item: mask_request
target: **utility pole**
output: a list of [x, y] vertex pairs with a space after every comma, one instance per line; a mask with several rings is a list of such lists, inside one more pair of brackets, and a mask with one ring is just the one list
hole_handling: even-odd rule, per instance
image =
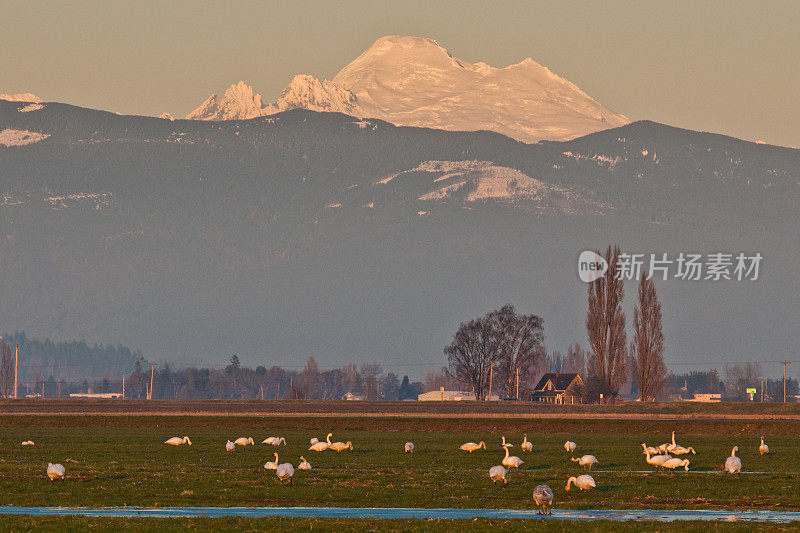
[[19, 357], [19, 344], [16, 344], [15, 368], [14, 389], [14, 399], [18, 399], [18, 379]]
[[125, 397], [125, 376], [123, 373], [122, 378], [122, 398], [124, 401]]
[[154, 366], [155, 367], [157, 363], [151, 363], [151, 375], [150, 386], [148, 396], [148, 400], [151, 400], [153, 395], [154, 370]]
[[516, 399], [519, 400], [519, 367], [517, 367], [516, 370]]
[[761, 383], [761, 403], [763, 403], [764, 399], [764, 379], [762, 376]]
[[264, 400], [264, 392], [263, 383], [260, 387], [260, 392], [261, 400]]
[[786, 403], [786, 368], [790, 361], [783, 361], [782, 364], [784, 365], [783, 386], [783, 403]]
[[58, 384], [58, 396], [60, 399], [62, 392], [62, 388], [61, 390], [62, 385], [62, 381], [59, 381]]
[[493, 366], [494, 365], [490, 366], [490, 376], [489, 391], [487, 400], [491, 402], [492, 391], [493, 371]]

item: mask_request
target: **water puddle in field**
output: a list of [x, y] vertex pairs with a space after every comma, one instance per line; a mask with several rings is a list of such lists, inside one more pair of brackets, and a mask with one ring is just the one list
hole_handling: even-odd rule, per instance
[[800, 520], [800, 512], [698, 510], [553, 510], [551, 515], [541, 516], [534, 510], [489, 509], [363, 508], [311, 507], [180, 507], [151, 508], [125, 507], [84, 508], [0, 506], [0, 515], [58, 516], [121, 517], [127, 518], [144, 517], [164, 518], [223, 517], [246, 517], [345, 518], [406, 519], [470, 519], [475, 518], [569, 520], [580, 521], [605, 520], [622, 521], [650, 521], [669, 522], [681, 520], [694, 520], [732, 522], [754, 522], [785, 523]]

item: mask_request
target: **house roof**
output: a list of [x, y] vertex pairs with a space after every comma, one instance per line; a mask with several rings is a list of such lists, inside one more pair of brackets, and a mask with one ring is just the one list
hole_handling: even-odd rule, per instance
[[580, 375], [576, 373], [545, 373], [536, 386], [534, 390], [537, 391], [542, 391], [546, 385], [548, 381], [552, 382], [555, 389], [561, 391], [566, 390], [566, 388]]

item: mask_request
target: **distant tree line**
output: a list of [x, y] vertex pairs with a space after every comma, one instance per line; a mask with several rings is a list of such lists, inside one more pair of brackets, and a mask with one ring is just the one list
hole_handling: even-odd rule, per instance
[[16, 345], [20, 347], [20, 360], [19, 377], [20, 383], [40, 384], [44, 381], [82, 382], [86, 379], [120, 376], [124, 373], [130, 372], [136, 359], [142, 357], [141, 353], [120, 345], [90, 345], [83, 341], [54, 342], [49, 339], [41, 340], [29, 337], [23, 332], [15, 332], [11, 334], [4, 334], [0, 343], [0, 390], [4, 395], [8, 395], [6, 388], [10, 380], [13, 388], [14, 363], [11, 359]]
[[410, 381], [407, 375], [401, 379], [392, 372], [384, 373], [382, 367], [376, 364], [364, 364], [359, 367], [353, 364], [330, 370], [321, 370], [313, 357], [309, 357], [304, 368], [300, 371], [283, 369], [277, 366], [249, 368], [241, 365], [238, 357], [234, 355], [230, 359], [229, 364], [222, 369], [204, 368], [188, 368], [173, 370], [168, 364], [160, 365], [154, 371], [146, 361], [140, 358], [135, 362], [134, 370], [126, 380], [126, 398], [147, 398], [152, 374], [153, 381], [152, 398], [159, 399], [315, 399], [339, 400], [349, 393], [360, 399], [371, 400], [394, 400], [415, 399], [424, 389], [423, 383]]

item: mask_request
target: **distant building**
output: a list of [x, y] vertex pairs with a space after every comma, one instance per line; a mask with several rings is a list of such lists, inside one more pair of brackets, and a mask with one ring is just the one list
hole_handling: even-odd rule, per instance
[[544, 374], [536, 386], [531, 396], [531, 401], [536, 402], [558, 404], [576, 404], [585, 403], [586, 387], [582, 378], [576, 373], [562, 373], [557, 372]]
[[[420, 401], [475, 401], [475, 396], [471, 392], [455, 391], [447, 391], [442, 387], [437, 391], [432, 391], [420, 394], [419, 394], [417, 399]], [[487, 397], [487, 401], [499, 401], [499, 395], [493, 394]]]
[[123, 397], [122, 392], [116, 393], [72, 393], [68, 396], [71, 398], [78, 398], [101, 399], [122, 399]]
[[706, 403], [709, 402], [722, 402], [722, 393], [694, 393], [692, 398], [685, 401], [702, 402]]
[[343, 395], [343, 399], [349, 401], [361, 401], [365, 400], [365, 395], [361, 394], [351, 393], [353, 392], [348, 392]]

